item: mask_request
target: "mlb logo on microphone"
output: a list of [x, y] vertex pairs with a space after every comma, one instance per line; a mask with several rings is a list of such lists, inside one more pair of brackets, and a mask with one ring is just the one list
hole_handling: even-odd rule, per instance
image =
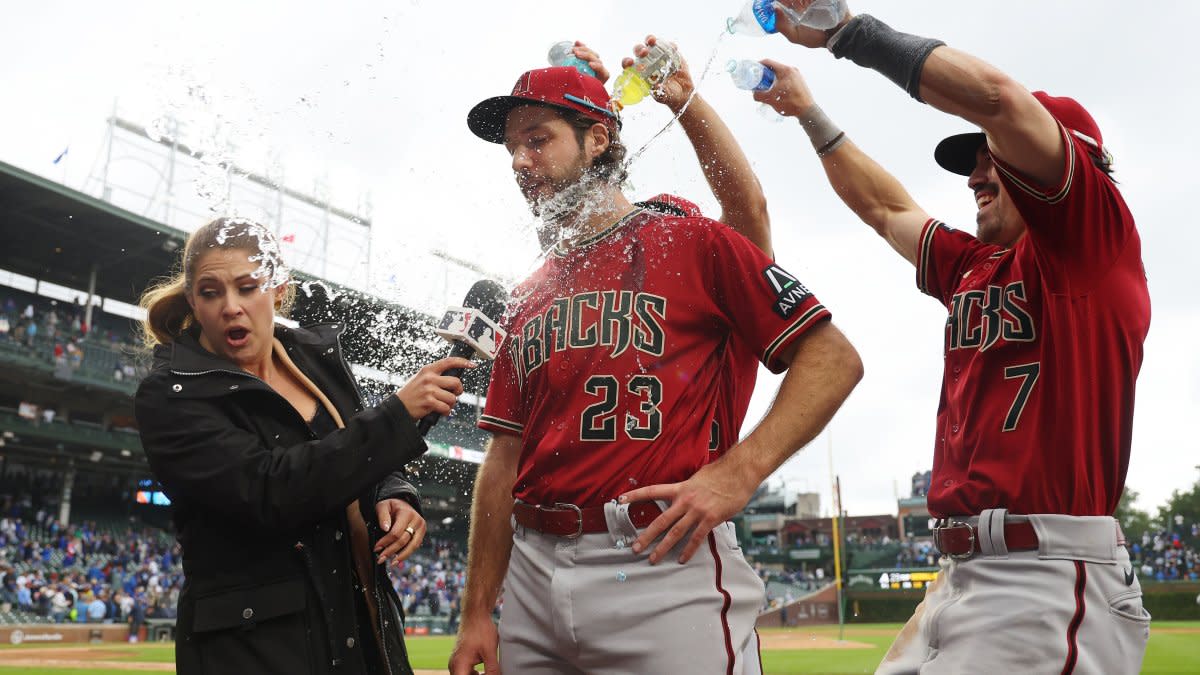
[[482, 358], [494, 359], [505, 336], [506, 332], [481, 313], [476, 313], [472, 318], [471, 324], [467, 332], [470, 343], [474, 346]]
[[462, 307], [450, 307], [445, 313], [435, 329], [435, 333], [448, 341], [465, 343], [471, 346], [480, 359], [494, 359], [506, 336], [506, 332], [480, 311]]
[[464, 337], [467, 333], [467, 329], [470, 324], [473, 312], [472, 310], [459, 307], [453, 307], [448, 309], [439, 322], [436, 331], [439, 335], [447, 339], [452, 339]]

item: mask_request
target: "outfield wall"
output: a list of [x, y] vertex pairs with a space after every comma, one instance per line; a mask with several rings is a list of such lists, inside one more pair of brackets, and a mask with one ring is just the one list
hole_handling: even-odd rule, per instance
[[0, 644], [38, 644], [51, 645], [71, 643], [109, 642], [126, 642], [129, 635], [129, 626], [122, 624], [43, 624], [7, 625], [0, 627]]
[[756, 628], [768, 628], [826, 624], [836, 624], [838, 619], [836, 586], [830, 585], [816, 592], [803, 597], [785, 606], [760, 614], [756, 622]]
[[[911, 616], [916, 606], [924, 596], [924, 590], [907, 589], [886, 591], [882, 590], [863, 591], [851, 589], [847, 594], [846, 621], [859, 623], [904, 622]], [[1200, 620], [1200, 582], [1148, 582], [1143, 585], [1143, 604], [1154, 620]]]

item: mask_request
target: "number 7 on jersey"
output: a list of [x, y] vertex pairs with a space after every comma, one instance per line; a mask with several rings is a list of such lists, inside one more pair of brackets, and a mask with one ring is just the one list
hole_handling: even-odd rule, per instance
[[1038, 379], [1040, 371], [1040, 361], [1034, 363], [1005, 367], [1004, 374], [1006, 380], [1022, 378], [1018, 391], [1006, 417], [1003, 428], [1005, 432], [1015, 430], [1032, 391]]

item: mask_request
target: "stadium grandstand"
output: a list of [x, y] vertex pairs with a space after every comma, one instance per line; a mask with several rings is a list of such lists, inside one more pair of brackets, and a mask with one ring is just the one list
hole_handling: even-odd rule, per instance
[[[131, 623], [145, 639], [156, 622], [171, 622], [182, 579], [178, 550], [170, 531], [169, 502], [155, 484], [140, 446], [131, 398], [150, 358], [136, 334], [137, 299], [151, 281], [170, 272], [187, 237], [185, 232], [0, 162], [0, 234], [9, 245], [0, 251], [0, 623], [11, 626], [56, 623]], [[421, 490], [429, 531], [423, 551], [391, 570], [417, 627], [445, 629], [454, 619], [464, 563], [466, 519], [475, 464], [480, 461], [486, 434], [474, 427], [489, 368], [471, 371], [459, 407], [428, 434], [430, 453], [411, 466], [412, 479]], [[293, 273], [299, 290], [292, 320], [304, 324], [322, 321], [346, 322], [346, 354], [368, 397], [389, 395], [417, 366], [440, 356], [444, 348], [432, 331], [432, 317], [298, 270]]]

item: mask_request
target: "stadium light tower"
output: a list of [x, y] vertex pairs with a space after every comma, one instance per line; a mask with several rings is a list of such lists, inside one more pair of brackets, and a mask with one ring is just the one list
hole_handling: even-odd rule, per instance
[[515, 280], [511, 278], [487, 269], [477, 263], [465, 260], [452, 255], [447, 252], [440, 249], [433, 249], [431, 255], [478, 274], [485, 278], [493, 280], [499, 283], [503, 286], [510, 288], [514, 285]]
[[342, 209], [330, 203], [330, 186], [320, 179], [311, 193], [294, 189], [282, 183], [283, 170], [276, 160], [264, 174], [246, 169], [232, 161], [235, 148], [230, 140], [221, 147], [211, 148], [187, 138], [189, 131], [172, 115], [148, 127], [120, 117], [116, 103], [108, 120], [107, 142], [101, 156], [101, 166], [89, 176], [82, 190], [87, 193], [95, 181], [99, 198], [170, 226], [180, 219], [196, 225], [219, 215], [239, 215], [259, 221], [277, 233], [283, 243], [292, 247], [288, 255], [293, 267], [363, 291], [369, 285], [372, 229], [370, 197], [361, 198], [357, 210]]

